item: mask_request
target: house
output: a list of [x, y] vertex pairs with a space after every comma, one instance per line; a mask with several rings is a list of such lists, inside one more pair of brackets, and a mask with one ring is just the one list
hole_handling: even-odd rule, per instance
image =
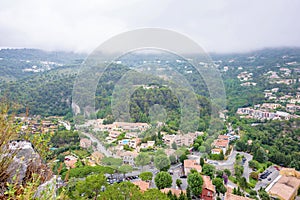
[[138, 137], [138, 133], [136, 132], [128, 132], [125, 134], [125, 138], [137, 138]]
[[136, 149], [139, 144], [140, 144], [141, 140], [138, 138], [133, 138], [129, 140], [129, 145], [128, 143], [129, 147]]
[[67, 156], [65, 156], [64, 162], [67, 168], [75, 168], [75, 163], [77, 162], [78, 158], [74, 157], [76, 156], [69, 155]]
[[104, 125], [105, 124], [99, 124], [96, 128], [96, 130], [103, 131], [110, 131], [116, 129], [116, 125], [112, 124], [108, 124]]
[[133, 184], [138, 186], [142, 192], [144, 192], [150, 188], [150, 182], [142, 181], [143, 180], [140, 180], [132, 182]]
[[128, 145], [130, 147], [135, 149], [141, 141], [139, 138], [133, 138], [131, 139], [124, 139], [119, 141], [119, 145]]
[[230, 136], [226, 135], [220, 135], [219, 134], [218, 139], [223, 140], [229, 140]]
[[202, 169], [201, 165], [198, 164], [196, 160], [184, 160], [184, 169], [185, 175], [188, 175], [191, 169], [194, 169], [198, 171], [199, 172], [203, 171], [202, 170]]
[[272, 187], [266, 189], [270, 196], [277, 198], [281, 200], [294, 200], [297, 195], [297, 193], [300, 187], [300, 179], [296, 177], [288, 176], [282, 176], [280, 175], [278, 180], [275, 179], [276, 183], [272, 184]]
[[153, 148], [155, 143], [155, 141], [147, 141], [147, 143], [141, 143], [140, 149], [141, 148]]
[[134, 160], [138, 155], [138, 153], [129, 151], [124, 151], [126, 152], [121, 152], [119, 155], [123, 161], [124, 164], [128, 164], [133, 166], [134, 164]]
[[203, 175], [202, 177], [203, 179], [203, 183], [201, 197], [202, 200], [211, 200], [215, 199], [216, 189], [215, 191], [215, 186], [213, 185], [211, 180], [209, 176], [207, 176]]
[[263, 103], [261, 107], [262, 108], [273, 110], [278, 108], [282, 106], [280, 104], [270, 103]]
[[134, 131], [132, 132], [136, 131], [140, 131], [141, 132], [147, 130], [151, 126], [146, 123], [137, 123], [121, 122], [114, 122], [113, 124], [117, 129], [121, 129], [127, 131]]
[[211, 149], [211, 154], [221, 154], [222, 150], [223, 149], [215, 148], [213, 149]]
[[173, 188], [166, 188], [159, 190], [163, 193], [168, 194], [170, 190], [172, 194], [177, 196], [178, 197], [179, 197], [181, 193], [186, 194], [186, 190], [182, 190]]
[[85, 148], [89, 148], [92, 144], [91, 140], [90, 140], [86, 138], [82, 138], [80, 141], [80, 147]]
[[223, 152], [224, 153], [226, 152], [229, 146], [229, 140], [217, 139], [213, 142], [212, 146], [213, 146], [218, 149], [221, 149]]
[[295, 168], [282, 168], [280, 171], [280, 175], [285, 176], [291, 176], [295, 177], [300, 178], [300, 172], [295, 170]]
[[117, 138], [121, 133], [121, 131], [119, 131], [113, 130], [109, 132], [109, 137], [114, 139], [118, 139]]
[[300, 111], [300, 106], [299, 105], [291, 104], [287, 104], [286, 106], [286, 110], [289, 112], [293, 112]]
[[183, 134], [171, 135], [164, 135], [163, 138], [164, 143], [170, 147], [172, 147], [172, 144], [175, 143], [176, 143], [177, 146], [191, 146], [196, 138], [198, 137], [196, 136], [203, 134], [203, 132], [196, 132], [192, 133]]
[[96, 163], [96, 164], [100, 165], [101, 163], [102, 158], [104, 158], [104, 155], [98, 151], [95, 151], [91, 154], [90, 159]]

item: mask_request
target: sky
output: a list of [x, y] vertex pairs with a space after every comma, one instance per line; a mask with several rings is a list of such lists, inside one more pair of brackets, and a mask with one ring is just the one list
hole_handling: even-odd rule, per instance
[[59, 50], [89, 53], [110, 38], [123, 32], [145, 27], [166, 28], [184, 34], [199, 44], [204, 49], [209, 52], [225, 53], [236, 52], [244, 52], [269, 47], [300, 46], [300, 1], [296, 0], [189, 0], [185, 1], [177, 0], [150, 0], [146, 1], [138, 0], [64, 0], [0, 0], [0, 48], [8, 47], [13, 48], [36, 48], [48, 50]]

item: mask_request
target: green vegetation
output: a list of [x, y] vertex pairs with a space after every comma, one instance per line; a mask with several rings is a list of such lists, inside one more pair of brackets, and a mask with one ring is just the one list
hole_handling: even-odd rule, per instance
[[[289, 167], [293, 167], [299, 170], [300, 168], [300, 151], [299, 140], [300, 128], [300, 119], [294, 119], [287, 121], [272, 121], [253, 127], [246, 123], [238, 123], [241, 127], [241, 129], [244, 133], [239, 141], [236, 142], [236, 146], [237, 150], [249, 152], [253, 154], [255, 160], [262, 163], [268, 160], [276, 164]], [[252, 141], [250, 145], [248, 142], [248, 139]]]
[[149, 164], [150, 162], [150, 158], [148, 154], [143, 152], [141, 152], [135, 159], [135, 163], [137, 166], [141, 166], [143, 167]]
[[215, 185], [216, 191], [218, 195], [221, 193], [224, 195], [225, 194], [227, 190], [223, 183], [223, 179], [221, 178], [214, 178], [212, 181], [213, 185]]
[[154, 163], [156, 168], [161, 171], [168, 171], [168, 170], [170, 167], [171, 162], [170, 161], [168, 157], [166, 156], [168, 155], [162, 154], [158, 155], [156, 155], [154, 159]]
[[209, 164], [204, 164], [202, 169], [202, 173], [205, 175], [210, 176], [211, 180], [214, 176], [215, 172], [216, 171], [214, 166]]
[[201, 194], [202, 190], [203, 180], [201, 175], [196, 171], [192, 172], [191, 170], [191, 173], [189, 173], [187, 181], [192, 194], [196, 196], [199, 196]]
[[143, 172], [138, 176], [142, 179], [140, 180], [147, 181], [151, 181], [153, 177], [153, 173], [151, 172]]
[[81, 166], [83, 167], [79, 167], [71, 169], [70, 170], [63, 173], [62, 172], [62, 177], [64, 180], [67, 174], [69, 179], [74, 178], [83, 178], [91, 174], [111, 174], [115, 171], [112, 168], [103, 166]]
[[154, 180], [155, 180], [156, 187], [159, 189], [167, 188], [172, 186], [172, 178], [170, 174], [166, 172], [162, 171], [160, 172], [156, 175]]

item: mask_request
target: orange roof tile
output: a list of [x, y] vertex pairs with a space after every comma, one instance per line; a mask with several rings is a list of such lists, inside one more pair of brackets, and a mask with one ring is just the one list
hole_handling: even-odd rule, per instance
[[226, 147], [229, 143], [229, 141], [227, 140], [221, 140], [219, 139], [214, 141], [214, 146], [219, 147]]
[[209, 176], [202, 175], [204, 176], [202, 176], [203, 180], [203, 188], [205, 188], [214, 192], [215, 192], [215, 186], [213, 185], [211, 180]]
[[140, 190], [144, 192], [145, 191], [148, 189], [149, 189], [150, 185], [150, 183], [145, 181], [140, 180], [138, 181], [131, 182], [136, 185], [140, 188]]
[[184, 160], [184, 167], [186, 168], [190, 168], [193, 169], [191, 168], [198, 170], [196, 171], [201, 171], [202, 169], [201, 165], [197, 164], [196, 160]]

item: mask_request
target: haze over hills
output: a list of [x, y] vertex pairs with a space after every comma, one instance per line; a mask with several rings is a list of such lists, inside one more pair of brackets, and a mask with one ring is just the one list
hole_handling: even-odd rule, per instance
[[[92, 182], [87, 177], [99, 176], [96, 180], [102, 180], [109, 185], [107, 191], [111, 191], [111, 187], [121, 187], [123, 181], [126, 189], [131, 187], [129, 182], [143, 172], [136, 166], [154, 165], [159, 170], [159, 158], [171, 163], [162, 167], [172, 168], [169, 172], [173, 183], [177, 179], [182, 180], [184, 189], [191, 185], [183, 176], [174, 175], [172, 170], [180, 173], [187, 168], [185, 160], [192, 162], [207, 158], [200, 175], [212, 176], [213, 182], [217, 188], [216, 180], [221, 180], [221, 186], [229, 176], [234, 188], [244, 187], [246, 194], [253, 198], [266, 195], [266, 191], [258, 188], [268, 186], [264, 180], [271, 169], [273, 174], [267, 180], [275, 183], [279, 174], [276, 170], [278, 166], [300, 169], [299, 138], [300, 123], [299, 119], [300, 113], [300, 48], [277, 48], [260, 50], [247, 53], [211, 54], [212, 61], [219, 71], [226, 91], [226, 106], [217, 113], [212, 112], [218, 107], [218, 99], [212, 102], [211, 93], [203, 77], [190, 62], [190, 58], [184, 59], [177, 55], [165, 53], [129, 53], [109, 64], [99, 80], [95, 94], [96, 113], [85, 119], [81, 113], [73, 119], [72, 100], [73, 85], [80, 72], [81, 63], [88, 55], [63, 52], [50, 52], [34, 49], [10, 49], [0, 50], [0, 68], [4, 70], [0, 77], [0, 95], [9, 101], [19, 105], [11, 110], [19, 116], [16, 121], [24, 124], [28, 131], [33, 134], [29, 138], [32, 143], [40, 148], [39, 153], [50, 163], [54, 173], [64, 178], [63, 184], [70, 184], [69, 178], [78, 184]], [[128, 102], [131, 122], [128, 126], [116, 121], [112, 108], [113, 96], [118, 84], [123, 84], [121, 95], [130, 92], [129, 86], [134, 86], [134, 91], [130, 96]], [[182, 105], [179, 96], [185, 94], [191, 87], [198, 104], [191, 109], [198, 110], [200, 114], [186, 122], [187, 131], [181, 128]], [[186, 88], [180, 88], [175, 92], [168, 84], [173, 85], [174, 81], [163, 76], [163, 72], [174, 77], [178, 73], [188, 84]], [[101, 177], [102, 173], [119, 174], [115, 169], [121, 169], [124, 175], [132, 170], [134, 175], [127, 179]], [[140, 163], [137, 156], [153, 156], [154, 162]], [[100, 152], [101, 162], [89, 159], [98, 151], [105, 152], [106, 159]], [[71, 199], [77, 195], [77, 190], [67, 189], [67, 193]], [[132, 78], [121, 81], [132, 70], [138, 71]], [[158, 71], [158, 74], [142, 74], [141, 68], [147, 71]], [[224, 168], [232, 171], [233, 175], [226, 175]], [[207, 68], [211, 67], [203, 61], [200, 67]], [[160, 187], [159, 182], [153, 181], [153, 187]], [[233, 195], [244, 195], [236, 189]], [[194, 125], [198, 126], [196, 131], [190, 131]], [[147, 170], [162, 174], [154, 169], [150, 168]], [[45, 130], [52, 134], [39, 134]], [[116, 157], [109, 157], [112, 153], [116, 153]], [[167, 156], [165, 152], [174, 152]], [[145, 84], [141, 84], [143, 80], [147, 80]], [[29, 117], [24, 118], [25, 112]], [[226, 192], [224, 188], [219, 191]], [[126, 155], [130, 155], [128, 161]], [[43, 147], [40, 143], [47, 145]]]
[[[0, 52], [0, 67], [3, 68], [0, 79], [2, 81], [1, 88], [2, 95], [5, 94], [24, 105], [29, 105], [34, 109], [38, 109], [39, 111], [31, 110], [35, 114], [39, 114], [46, 115], [51, 113], [54, 114], [65, 115], [70, 108], [70, 103], [72, 87], [77, 73], [80, 67], [81, 62], [85, 59], [86, 55], [63, 52], [50, 52], [34, 49], [2, 49]], [[215, 63], [222, 72], [226, 89], [233, 89], [227, 92], [240, 92], [251, 93], [251, 100], [245, 98], [249, 95], [243, 95], [238, 99], [234, 99], [235, 96], [228, 95], [228, 98], [232, 98], [232, 101], [228, 101], [228, 109], [237, 108], [242, 106], [254, 104], [264, 97], [253, 91], [262, 91], [271, 87], [277, 87], [276, 83], [270, 85], [263, 76], [269, 71], [279, 71], [278, 66], [291, 68], [293, 74], [297, 75], [300, 61], [300, 49], [296, 48], [279, 48], [277, 49], [265, 49], [242, 54], [211, 54], [212, 58]], [[125, 57], [122, 65], [137, 66], [147, 61], [155, 63], [160, 57], [154, 54], [142, 54], [137, 56], [133, 55]], [[253, 73], [252, 81], [257, 83], [257, 87], [241, 87], [236, 76], [240, 73], [239, 66], [250, 73]], [[190, 74], [185, 72], [193, 71], [186, 68], [187, 64], [173, 61], [178, 68], [188, 80], [192, 80], [194, 75], [196, 76], [195, 72]], [[190, 82], [198, 94], [208, 96], [201, 83]], [[103, 83], [109, 85], [110, 94], [114, 83]], [[47, 107], [55, 112], [43, 112]], [[39, 104], [43, 105], [43, 109], [39, 108]], [[55, 106], [63, 108], [63, 112]], [[165, 56], [164, 54], [164, 59], [172, 59]], [[119, 79], [120, 75], [112, 79]], [[57, 102], [53, 99], [61, 99]], [[285, 85], [280, 86], [287, 89]], [[224, 67], [229, 70], [224, 71]], [[99, 95], [105, 99], [105, 96]], [[115, 74], [119, 74], [117, 70]], [[24, 111], [24, 107], [20, 110]]]

